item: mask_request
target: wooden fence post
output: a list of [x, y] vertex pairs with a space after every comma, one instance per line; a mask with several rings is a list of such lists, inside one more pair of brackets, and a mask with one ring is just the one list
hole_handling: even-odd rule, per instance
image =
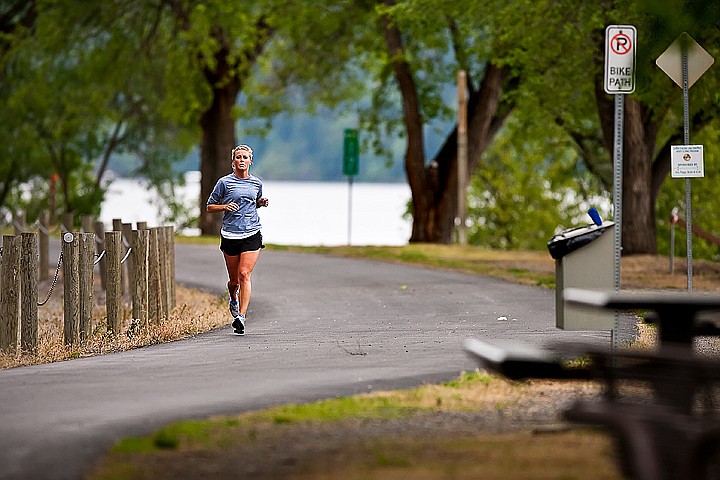
[[12, 235], [3, 235], [3, 257], [1, 273], [2, 279], [2, 289], [0, 293], [0, 351], [15, 352], [17, 348], [18, 329], [20, 317], [19, 313], [20, 301], [20, 238]]
[[105, 232], [105, 247], [107, 263], [107, 272], [106, 305], [107, 313], [108, 331], [116, 335], [120, 333], [121, 329], [121, 300], [122, 302], [121, 275], [122, 235], [120, 231]]
[[123, 293], [131, 296], [132, 294], [134, 281], [133, 276], [132, 255], [127, 255], [127, 251], [132, 248], [132, 223], [122, 223], [121, 227], [124, 250], [123, 248], [123, 256], [127, 256], [124, 263], [122, 265], [122, 273], [124, 277], [124, 281], [123, 286], [124, 286]]
[[168, 269], [167, 246], [167, 231], [165, 227], [158, 227], [158, 250], [160, 265], [160, 274], [161, 284], [159, 294], [159, 298], [161, 305], [162, 317], [169, 318], [169, 286]]
[[74, 217], [72, 212], [68, 212], [62, 215], [62, 228], [64, 232], [72, 232], [74, 229]]
[[38, 264], [36, 258], [38, 247], [37, 235], [33, 232], [26, 232], [21, 235], [22, 250], [21, 263], [23, 266], [21, 274], [21, 350], [27, 352], [36, 353], [38, 345]]
[[79, 243], [79, 296], [80, 309], [79, 318], [79, 338], [81, 342], [85, 342], [91, 337], [92, 331], [92, 319], [93, 303], [94, 281], [93, 273], [94, 269], [94, 248], [95, 250], [94, 232], [80, 234]]
[[50, 221], [50, 215], [47, 210], [43, 210], [40, 214], [39, 219], [39, 263], [38, 267], [39, 271], [39, 281], [47, 280], [49, 277], [49, 239], [50, 233], [49, 229]]
[[89, 233], [93, 231], [93, 217], [89, 215], [84, 215], [82, 216], [81, 217], [81, 228], [82, 232], [87, 233]]
[[155, 324], [160, 324], [161, 320], [164, 316], [161, 299], [162, 295], [162, 286], [159, 249], [159, 227], [150, 228], [149, 257], [149, 265], [148, 269], [149, 281], [149, 306], [148, 310], [149, 320]]
[[69, 232], [65, 232], [62, 237], [63, 275], [64, 299], [64, 341], [65, 345], [76, 345], [79, 341], [80, 296], [79, 273], [78, 267], [79, 251], [79, 234]]
[[104, 224], [100, 221], [96, 221], [94, 225], [96, 248], [96, 252], [98, 256], [102, 255], [99, 262], [99, 270], [102, 290], [106, 290], [107, 281], [106, 270], [106, 261], [104, 253], [105, 249], [105, 235]]
[[[121, 262], [120, 270], [121, 280], [121, 292], [124, 293], [128, 291], [128, 277], [126, 269]], [[117, 218], [112, 220], [113, 231], [122, 232], [122, 220]], [[122, 234], [120, 238], [121, 254], [121, 258], [122, 260], [123, 249]]]
[[149, 284], [148, 269], [149, 238], [150, 234], [148, 230], [144, 229], [133, 230], [132, 253], [134, 270], [133, 277], [135, 279], [133, 291], [132, 306], [132, 317], [141, 322], [142, 325], [148, 325], [148, 304], [149, 300], [148, 293], [149, 292], [148, 285]]
[[13, 219], [14, 235], [19, 236], [25, 229], [25, 212], [18, 212], [13, 215]]
[[166, 246], [168, 286], [169, 286], [168, 297], [169, 312], [172, 312], [176, 305], [176, 295], [175, 272], [174, 243], [174, 226], [165, 226], [167, 238]]

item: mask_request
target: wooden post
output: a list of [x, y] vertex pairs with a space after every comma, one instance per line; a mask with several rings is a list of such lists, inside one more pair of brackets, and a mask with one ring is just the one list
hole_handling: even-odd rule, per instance
[[159, 229], [156, 227], [150, 229], [149, 256], [149, 265], [148, 269], [149, 281], [149, 299], [148, 312], [149, 320], [155, 324], [160, 324], [161, 318], [163, 317], [162, 306], [160, 299], [162, 295], [161, 286], [159, 248]]
[[132, 313], [133, 319], [140, 321], [142, 325], [147, 325], [148, 321], [148, 281], [149, 283], [148, 270], [149, 238], [150, 232], [146, 229], [139, 229], [133, 232], [132, 251], [133, 263], [134, 269], [133, 278], [135, 278], [132, 302]]
[[39, 263], [38, 267], [39, 273], [39, 281], [47, 280], [49, 277], [49, 242], [50, 232], [49, 228], [50, 222], [50, 214], [47, 210], [43, 210], [40, 214], [39, 219]]
[[164, 227], [158, 227], [158, 250], [160, 262], [160, 268], [161, 288], [159, 297], [160, 297], [162, 316], [169, 319], [170, 308], [169, 301], [169, 293], [170, 289], [169, 282], [167, 246], [167, 229]]
[[94, 286], [94, 279], [93, 275], [94, 267], [94, 232], [80, 234], [79, 255], [79, 279], [80, 293], [79, 332], [79, 338], [81, 342], [85, 342], [91, 337], [92, 331], [93, 298]]
[[99, 270], [102, 290], [106, 290], [107, 281], [106, 270], [106, 261], [104, 253], [105, 249], [105, 235], [104, 224], [100, 221], [96, 221], [94, 225], [96, 254], [99, 256], [102, 255], [99, 262]]
[[25, 212], [18, 212], [14, 214], [13, 219], [14, 234], [17, 236], [21, 234], [25, 229]]
[[108, 329], [109, 332], [116, 335], [120, 333], [121, 329], [121, 303], [122, 299], [121, 280], [121, 265], [122, 243], [120, 230], [105, 233], [105, 245], [107, 264], [107, 277], [106, 302]]
[[[120, 282], [121, 290], [121, 294], [127, 291], [126, 283], [127, 279], [127, 274], [121, 263], [120, 272], [121, 278]], [[117, 218], [112, 220], [113, 231], [122, 232], [122, 220]], [[120, 258], [122, 259], [122, 253], [123, 249], [122, 240], [122, 235], [120, 238], [121, 256]]]
[[[128, 255], [122, 266], [122, 273], [124, 278], [123, 283], [123, 293], [131, 297], [132, 293], [134, 280], [132, 276], [133, 271], [132, 264], [132, 255]], [[125, 257], [129, 249], [131, 249], [132, 235], [132, 223], [122, 223], [121, 225], [123, 242], [123, 257]]]
[[17, 348], [18, 327], [20, 318], [19, 312], [20, 302], [20, 238], [12, 235], [3, 235], [3, 259], [1, 272], [2, 278], [2, 289], [0, 293], [0, 351], [15, 352]]
[[72, 232], [74, 229], [74, 219], [73, 214], [72, 212], [68, 212], [62, 215], [62, 228], [64, 232]]
[[169, 303], [169, 309], [171, 313], [176, 305], [176, 294], [175, 271], [174, 239], [174, 226], [168, 226], [166, 227], [168, 234], [167, 248], [168, 268], [169, 266], [168, 274], [170, 290]]
[[26, 232], [21, 235], [22, 250], [21, 257], [21, 263], [23, 266], [21, 273], [21, 350], [27, 352], [36, 353], [38, 345], [38, 265], [36, 258], [38, 247], [37, 235], [33, 232]]
[[461, 245], [467, 245], [467, 229], [466, 225], [467, 209], [467, 174], [468, 152], [467, 119], [467, 73], [462, 69], [458, 74], [458, 117], [457, 140], [457, 177], [458, 229], [458, 243]]
[[137, 229], [138, 230], [146, 230], [148, 229], [148, 225], [146, 221], [139, 221], [136, 223]]
[[89, 215], [83, 215], [81, 218], [81, 227], [83, 232], [88, 233], [92, 232], [93, 230], [93, 217]]
[[78, 266], [79, 252], [79, 234], [69, 232], [65, 232], [62, 237], [63, 273], [64, 301], [64, 341], [65, 345], [76, 345], [79, 341], [80, 296], [80, 287]]

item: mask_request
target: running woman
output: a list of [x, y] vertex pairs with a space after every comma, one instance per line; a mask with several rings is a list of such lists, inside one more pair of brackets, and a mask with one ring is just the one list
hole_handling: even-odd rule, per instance
[[231, 151], [231, 161], [232, 173], [221, 177], [217, 182], [207, 201], [206, 210], [211, 213], [223, 212], [220, 249], [223, 253], [228, 273], [229, 310], [233, 318], [232, 325], [235, 334], [244, 336], [246, 317], [251, 295], [251, 274], [259, 257], [260, 251], [264, 246], [262, 242], [261, 225], [257, 208], [270, 205], [268, 199], [263, 197], [263, 188], [261, 180], [248, 172], [253, 160], [253, 150], [248, 145], [239, 145]]

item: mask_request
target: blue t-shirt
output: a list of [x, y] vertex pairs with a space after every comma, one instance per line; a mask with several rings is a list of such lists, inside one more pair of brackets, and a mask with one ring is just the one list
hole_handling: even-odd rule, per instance
[[236, 203], [239, 207], [237, 212], [224, 211], [221, 234], [225, 238], [241, 239], [249, 237], [260, 231], [261, 227], [260, 219], [257, 210], [257, 202], [262, 196], [262, 182], [258, 177], [251, 175], [247, 178], [239, 178], [232, 173], [219, 179], [209, 197], [206, 205]]

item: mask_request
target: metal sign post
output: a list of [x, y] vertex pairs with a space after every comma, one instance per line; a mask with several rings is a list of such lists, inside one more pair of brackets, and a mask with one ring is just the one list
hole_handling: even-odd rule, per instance
[[467, 245], [467, 229], [466, 225], [467, 209], [467, 166], [468, 150], [467, 127], [467, 101], [466, 97], [467, 81], [466, 71], [462, 70], [458, 74], [457, 82], [458, 96], [458, 149], [457, 153], [458, 201], [458, 243], [461, 245]]
[[[614, 123], [613, 154], [614, 173], [613, 194], [613, 217], [615, 224], [615, 230], [613, 264], [614, 290], [620, 292], [620, 276], [622, 237], [622, 190], [623, 168], [624, 116], [624, 95], [633, 93], [635, 89], [635, 57], [637, 33], [635, 27], [630, 25], [611, 25], [606, 28], [604, 85], [605, 93], [614, 94]], [[620, 313], [616, 309], [613, 328], [611, 335], [612, 348], [617, 349], [619, 345]]]
[[359, 168], [359, 148], [358, 131], [354, 129], [344, 129], [343, 161], [342, 170], [343, 174], [348, 176], [348, 240], [347, 244], [351, 246], [352, 207], [352, 191], [353, 177], [358, 174]]
[[[683, 110], [684, 128], [683, 135], [684, 145], [690, 145], [689, 130], [689, 89], [715, 61], [688, 33], [684, 32], [670, 45], [666, 51], [657, 58], [656, 63], [672, 80], [682, 88], [683, 96]], [[692, 291], [692, 227], [691, 188], [690, 179], [687, 175], [685, 179], [686, 201], [686, 233], [687, 255], [687, 285], [688, 291]]]

